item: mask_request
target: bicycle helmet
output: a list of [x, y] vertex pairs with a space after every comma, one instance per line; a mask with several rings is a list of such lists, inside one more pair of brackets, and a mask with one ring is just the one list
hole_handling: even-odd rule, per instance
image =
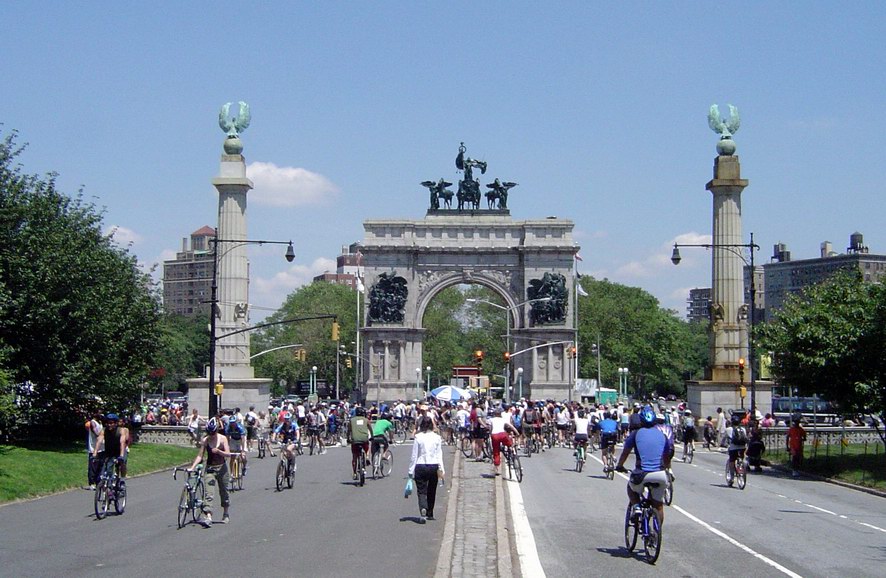
[[287, 411], [283, 413], [283, 420], [286, 421], [291, 421], [292, 417], [291, 413]]
[[207, 433], [211, 434], [215, 433], [218, 429], [218, 422], [217, 418], [213, 417], [208, 421], [206, 425], [206, 429]]
[[115, 413], [108, 413], [107, 415], [106, 413], [104, 420], [107, 422], [117, 422], [119, 418], [119, 416]]
[[684, 411], [684, 415], [689, 416], [693, 415], [692, 414], [692, 411], [689, 409], [687, 409]]
[[652, 427], [656, 422], [656, 416], [655, 412], [651, 406], [647, 405], [648, 406], [643, 407], [639, 414], [640, 416], [641, 425], [644, 427]]
[[733, 414], [731, 417], [731, 421], [732, 425], [740, 425], [741, 423], [742, 416], [738, 414]]
[[391, 421], [392, 417], [391, 413], [387, 412], [386, 412], [382, 414], [382, 419], [384, 419], [390, 421]]
[[578, 417], [580, 418], [584, 418], [586, 414], [585, 415], [585, 410], [581, 409], [579, 410], [578, 411]]
[[365, 408], [361, 406], [362, 407], [357, 407], [355, 410], [355, 415], [358, 416], [365, 417], [366, 415], [366, 410]]

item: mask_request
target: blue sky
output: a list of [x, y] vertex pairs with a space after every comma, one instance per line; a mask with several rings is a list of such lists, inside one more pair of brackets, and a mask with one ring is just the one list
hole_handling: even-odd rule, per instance
[[640, 2], [150, 2], [1, 2], [0, 117], [4, 134], [15, 128], [29, 147], [20, 159], [28, 173], [57, 172], [59, 188], [74, 195], [82, 185], [86, 198], [107, 209], [105, 221], [147, 266], [173, 256], [183, 238], [204, 225], [215, 225], [217, 196], [210, 180], [218, 173], [223, 135], [216, 122], [223, 103], [245, 99], [252, 107], [252, 123], [241, 139], [256, 189], [249, 196], [249, 237], [294, 241], [297, 259], [288, 265], [273, 245], [251, 250], [253, 319], [278, 306], [290, 291], [334, 266], [339, 247], [362, 238], [366, 218], [424, 218], [428, 196], [420, 181], [458, 178], [453, 161], [462, 140], [471, 156], [489, 162], [487, 176], [520, 183], [510, 194], [511, 215], [518, 220], [555, 215], [573, 220], [584, 273], [648, 290], [666, 306], [684, 313], [687, 289], [710, 284], [709, 254], [685, 249], [680, 268], [669, 263], [672, 242], [706, 242], [711, 238], [711, 196], [703, 187], [711, 177], [717, 137], [706, 125], [709, 105], [737, 105], [743, 123], [735, 138], [748, 186], [743, 195], [744, 228], [761, 246], [757, 261], [768, 262], [774, 243], [785, 242], [796, 258], [817, 257], [822, 240], [843, 251], [852, 232], [861, 231], [873, 253], [886, 253], [882, 144], [886, 98], [886, 5], [881, 2]]

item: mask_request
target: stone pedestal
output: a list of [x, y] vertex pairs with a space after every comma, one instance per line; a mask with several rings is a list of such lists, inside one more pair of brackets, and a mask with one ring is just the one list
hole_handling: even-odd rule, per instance
[[[257, 411], [267, 409], [270, 398], [270, 387], [273, 380], [267, 379], [237, 379], [224, 377], [223, 383], [224, 387], [223, 393], [218, 402], [218, 409], [240, 407], [244, 414], [250, 405], [254, 405]], [[202, 415], [209, 404], [209, 390], [207, 384], [208, 379], [202, 378], [187, 380], [189, 388], [188, 402], [189, 407], [196, 408]]]
[[[687, 382], [687, 404], [695, 416], [703, 419], [708, 416], [716, 416], [716, 408], [721, 407], [729, 414], [728, 410], [741, 408], [740, 385], [737, 380], [724, 382], [720, 381], [701, 381]], [[768, 381], [756, 382], [756, 408], [762, 415], [771, 412], [773, 383]], [[744, 401], [744, 408], [750, 410], [751, 394], [750, 385], [746, 383], [747, 395]]]

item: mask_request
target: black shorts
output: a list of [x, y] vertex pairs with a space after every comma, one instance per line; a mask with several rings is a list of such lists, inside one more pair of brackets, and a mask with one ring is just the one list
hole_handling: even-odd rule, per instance
[[604, 449], [608, 448], [610, 446], [615, 446], [617, 439], [617, 433], [601, 433], [601, 448]]
[[482, 440], [488, 437], [488, 429], [480, 427], [472, 429], [472, 438]]
[[685, 428], [683, 432], [683, 439], [684, 443], [690, 441], [694, 441], [697, 439], [696, 432], [695, 428]]
[[568, 424], [556, 424], [556, 426], [557, 430], [562, 431], [566, 431], [568, 428]]

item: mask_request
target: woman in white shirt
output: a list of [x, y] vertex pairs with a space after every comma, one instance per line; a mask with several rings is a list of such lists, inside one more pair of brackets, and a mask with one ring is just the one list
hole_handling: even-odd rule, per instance
[[414, 479], [420, 510], [420, 516], [419, 523], [424, 524], [427, 519], [434, 520], [434, 510], [438, 479], [442, 480], [445, 474], [442, 450], [442, 439], [433, 429], [433, 420], [427, 416], [421, 416], [418, 422], [418, 433], [415, 435], [408, 475]]

